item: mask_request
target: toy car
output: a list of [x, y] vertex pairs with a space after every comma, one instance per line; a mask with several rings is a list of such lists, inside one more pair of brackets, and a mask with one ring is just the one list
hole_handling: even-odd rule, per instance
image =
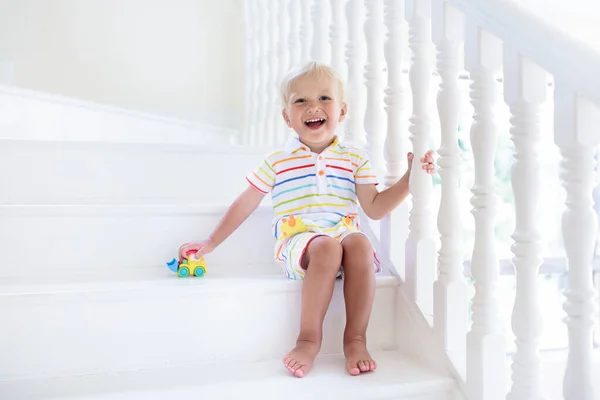
[[201, 277], [205, 275], [207, 271], [206, 263], [203, 257], [197, 260], [190, 256], [197, 252], [193, 250], [191, 250], [186, 253], [185, 258], [180, 258], [179, 261], [174, 258], [169, 262], [166, 263], [168, 269], [172, 271], [177, 273], [179, 277], [186, 277], [191, 275]]

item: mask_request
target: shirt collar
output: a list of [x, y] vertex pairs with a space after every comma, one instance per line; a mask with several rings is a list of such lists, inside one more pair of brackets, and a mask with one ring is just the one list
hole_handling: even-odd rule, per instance
[[[289, 138], [285, 145], [284, 150], [286, 153], [291, 154], [301, 150], [310, 152], [309, 148], [301, 142], [297, 136], [294, 136]], [[334, 140], [330, 146], [325, 150], [337, 147], [344, 147], [340, 142], [338, 137], [336, 136]]]

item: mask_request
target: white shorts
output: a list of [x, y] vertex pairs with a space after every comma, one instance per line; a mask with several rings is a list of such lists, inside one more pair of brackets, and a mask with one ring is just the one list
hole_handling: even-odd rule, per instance
[[[337, 240], [341, 243], [345, 238], [352, 234], [360, 234], [364, 235], [364, 233], [357, 230], [343, 232], [341, 235], [332, 236], [325, 233], [309, 232], [304, 232], [298, 233], [289, 238], [280, 247], [281, 251], [276, 254], [276, 260], [283, 263], [285, 273], [289, 279], [304, 279], [305, 271], [301, 266], [301, 260], [309, 244], [315, 237], [322, 236], [330, 236]], [[373, 255], [374, 261], [374, 273], [381, 273], [381, 265], [378, 259], [375, 250]], [[338, 277], [343, 275], [343, 266], [340, 266]]]

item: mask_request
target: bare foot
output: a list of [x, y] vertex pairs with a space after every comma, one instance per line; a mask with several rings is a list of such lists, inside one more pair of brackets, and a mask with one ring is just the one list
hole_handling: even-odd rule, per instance
[[376, 362], [372, 358], [366, 348], [365, 342], [360, 340], [353, 340], [344, 343], [344, 352], [346, 359], [346, 366], [349, 373], [354, 376], [358, 375], [363, 372], [374, 371], [377, 366]]
[[294, 375], [299, 378], [306, 376], [306, 375], [312, 367], [313, 362], [317, 355], [320, 347], [317, 343], [309, 341], [298, 341], [297, 346], [284, 357], [283, 362], [286, 368]]

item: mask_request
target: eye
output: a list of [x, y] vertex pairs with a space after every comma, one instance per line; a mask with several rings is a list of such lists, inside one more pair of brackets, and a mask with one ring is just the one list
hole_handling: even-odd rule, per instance
[[295, 99], [294, 104], [298, 103], [302, 103], [306, 101], [304, 100], [306, 99], [300, 98], [296, 100]]
[[332, 99], [328, 96], [324, 95], [320, 97], [320, 100], [323, 101], [331, 100]]

